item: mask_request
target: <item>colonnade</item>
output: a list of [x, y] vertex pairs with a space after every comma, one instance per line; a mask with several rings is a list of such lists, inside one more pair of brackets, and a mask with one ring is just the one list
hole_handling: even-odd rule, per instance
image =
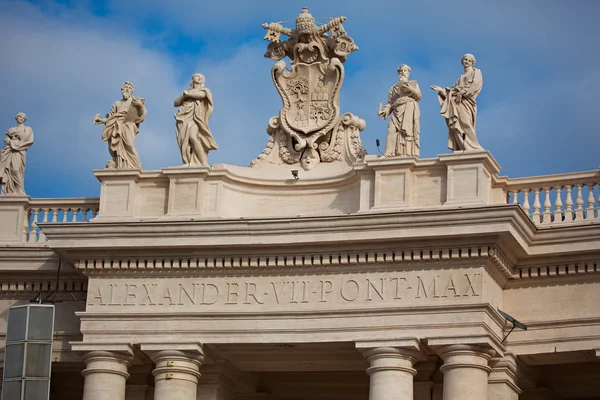
[[[443, 362], [439, 370], [443, 373], [443, 394], [440, 400], [518, 400], [521, 391], [516, 383], [516, 359], [510, 352], [501, 357], [490, 347], [477, 344], [450, 344], [432, 347]], [[369, 364], [366, 372], [370, 377], [369, 400], [419, 400], [423, 398], [434, 400], [431, 395], [415, 395], [413, 378], [416, 374], [415, 363], [425, 357], [417, 339], [380, 343], [376, 342], [356, 343]], [[154, 400], [196, 400], [201, 366], [204, 359], [203, 349], [200, 344], [178, 346], [174, 345], [153, 344], [140, 346], [140, 350], [154, 361]], [[125, 400], [126, 381], [129, 377], [128, 370], [134, 354], [131, 347], [108, 350], [104, 349], [85, 351], [83, 355], [86, 367], [82, 373], [85, 378], [83, 400]], [[214, 396], [208, 396], [205, 400], [219, 400]]]

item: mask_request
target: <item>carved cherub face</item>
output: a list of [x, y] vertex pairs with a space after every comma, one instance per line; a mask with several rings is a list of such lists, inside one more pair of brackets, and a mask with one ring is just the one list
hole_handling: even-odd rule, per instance
[[133, 88], [129, 85], [124, 85], [121, 87], [121, 91], [123, 98], [123, 99], [127, 100], [128, 99], [132, 96], [133, 90]]

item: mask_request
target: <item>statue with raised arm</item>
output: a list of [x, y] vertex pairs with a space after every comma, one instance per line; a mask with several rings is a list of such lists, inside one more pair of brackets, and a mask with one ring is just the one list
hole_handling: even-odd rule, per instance
[[477, 113], [476, 98], [482, 88], [483, 83], [481, 70], [474, 68], [476, 60], [472, 54], [465, 54], [462, 58], [461, 62], [464, 68], [464, 72], [451, 88], [443, 88], [439, 86], [432, 86], [430, 87], [438, 93], [438, 99], [441, 106], [441, 114], [446, 120], [449, 132], [448, 146], [452, 151], [473, 150], [481, 150], [482, 148], [478, 142], [475, 131]]
[[180, 107], [175, 114], [177, 140], [180, 148], [183, 164], [208, 166], [208, 152], [211, 150], [217, 150], [218, 147], [208, 126], [208, 121], [214, 109], [212, 97], [210, 90], [205, 87], [205, 78], [203, 74], [198, 73], [193, 75], [192, 79], [190, 83], [190, 88], [185, 90], [174, 102], [174, 107]]
[[388, 102], [384, 107], [380, 102], [378, 115], [382, 118], [387, 119], [391, 114], [391, 118], [389, 122], [385, 148], [384, 157], [405, 156], [420, 156], [420, 109], [418, 103], [421, 99], [421, 92], [418, 84], [416, 80], [408, 81], [411, 69], [408, 65], [403, 64], [397, 69], [399, 80], [389, 91], [388, 98]]
[[102, 135], [102, 140], [108, 142], [108, 149], [112, 159], [107, 163], [107, 168], [124, 169], [141, 169], [139, 156], [135, 148], [135, 138], [139, 131], [139, 125], [143, 122], [147, 112], [144, 104], [145, 98], [137, 98], [133, 96], [134, 86], [131, 82], [125, 82], [121, 87], [122, 99], [115, 102], [110, 111], [105, 118], [100, 118], [98, 113], [94, 118], [93, 123], [105, 125]]
[[26, 163], [26, 153], [28, 149], [34, 142], [34, 138], [32, 128], [24, 125], [27, 118], [25, 113], [20, 112], [15, 117], [17, 125], [5, 131], [4, 145], [0, 153], [0, 178], [2, 186], [2, 195], [25, 195], [24, 182], [24, 175]]

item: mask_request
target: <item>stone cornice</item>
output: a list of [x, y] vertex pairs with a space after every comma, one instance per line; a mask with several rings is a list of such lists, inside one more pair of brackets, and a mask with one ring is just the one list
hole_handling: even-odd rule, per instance
[[479, 243], [484, 236], [497, 238], [503, 236], [518, 248], [525, 248], [532, 242], [536, 228], [519, 206], [504, 205], [470, 208], [444, 208], [432, 210], [413, 210], [409, 212], [388, 212], [315, 217], [225, 220], [196, 220], [190, 219], [166, 221], [149, 220], [134, 222], [74, 224], [39, 223], [47, 237], [52, 248], [74, 250], [78, 248], [95, 249], [127, 249], [169, 247], [174, 249], [181, 248], [203, 248], [252, 246], [279, 247], [317, 243], [321, 246], [340, 244], [370, 243], [411, 240], [432, 241], [443, 239], [445, 243], [468, 238], [471, 243]]

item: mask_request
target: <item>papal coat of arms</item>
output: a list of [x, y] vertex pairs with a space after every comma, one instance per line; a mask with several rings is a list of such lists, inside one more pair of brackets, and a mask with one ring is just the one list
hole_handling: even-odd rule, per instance
[[[292, 164], [299, 163], [307, 170], [322, 162], [345, 161], [352, 163], [363, 157], [366, 153], [360, 141], [359, 132], [365, 128], [365, 121], [348, 113], [341, 116], [339, 94], [344, 77], [344, 63], [347, 56], [358, 48], [342, 27], [346, 17], [331, 18], [327, 24], [318, 26], [306, 7], [296, 19], [296, 29], [286, 28], [279, 21], [262, 25], [268, 31], [264, 39], [270, 41], [265, 57], [278, 61], [272, 68], [272, 79], [282, 99], [283, 107], [278, 116], [271, 118], [267, 132], [271, 137], [263, 153], [250, 164], [254, 166], [267, 163], [279, 164], [283, 163]], [[291, 70], [286, 69], [285, 56], [291, 58]], [[281, 35], [289, 36], [289, 40], [281, 41]]]

